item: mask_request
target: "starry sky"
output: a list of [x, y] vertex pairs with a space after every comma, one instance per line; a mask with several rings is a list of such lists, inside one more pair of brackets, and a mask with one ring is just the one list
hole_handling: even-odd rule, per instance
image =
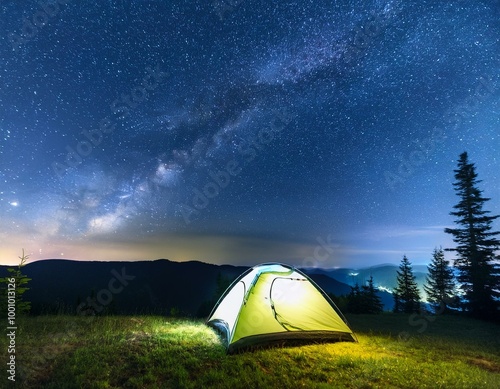
[[23, 247], [33, 260], [60, 258], [84, 260], [141, 260], [162, 258], [251, 265], [268, 261], [281, 261], [300, 266], [360, 267], [399, 262], [405, 253], [413, 264], [428, 264], [434, 246], [452, 247], [452, 240], [442, 230], [454, 223], [449, 213], [457, 200], [451, 183], [459, 154], [465, 150], [476, 167], [491, 212], [500, 214], [500, 1], [297, 0], [176, 0], [30, 1], [0, 0], [0, 263], [16, 263]]

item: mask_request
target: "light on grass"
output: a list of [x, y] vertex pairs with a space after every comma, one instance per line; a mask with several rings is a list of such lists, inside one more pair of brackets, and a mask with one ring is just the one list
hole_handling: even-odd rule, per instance
[[185, 343], [197, 343], [205, 345], [216, 345], [220, 344], [220, 339], [214, 331], [203, 323], [199, 322], [183, 320], [176, 320], [174, 321], [159, 321], [153, 325], [148, 335], [155, 336]]

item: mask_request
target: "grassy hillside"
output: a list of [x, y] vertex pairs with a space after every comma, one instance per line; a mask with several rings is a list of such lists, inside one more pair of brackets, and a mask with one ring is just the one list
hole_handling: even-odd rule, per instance
[[[19, 325], [17, 337], [17, 387], [73, 388], [278, 388], [500, 388], [500, 328], [496, 325], [459, 317], [437, 316], [422, 333], [417, 332], [424, 326], [417, 326], [409, 317], [388, 314], [377, 316], [348, 316], [349, 320], [359, 339], [359, 343], [339, 343], [268, 349], [227, 356], [217, 336], [200, 321], [154, 317], [103, 317], [93, 318], [62, 316], [45, 316], [25, 318]], [[1, 349], [7, 349], [4, 335], [1, 339]], [[4, 371], [1, 384], [8, 382]]]

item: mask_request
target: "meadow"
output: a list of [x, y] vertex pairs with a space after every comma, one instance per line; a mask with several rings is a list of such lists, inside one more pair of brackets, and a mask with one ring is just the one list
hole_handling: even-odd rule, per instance
[[[315, 344], [296, 347], [278, 347], [231, 355], [227, 355], [219, 337], [200, 320], [151, 316], [108, 316], [98, 317], [44, 316], [26, 317], [19, 321], [16, 342], [16, 387], [27, 388], [330, 388], [500, 388], [500, 326], [463, 317], [440, 315], [428, 320], [424, 332], [408, 315], [382, 314], [378, 315], [349, 315], [347, 319], [358, 337], [358, 343]], [[4, 368], [0, 382], [0, 387], [11, 387]], [[0, 347], [7, 349], [6, 337], [2, 336]]]

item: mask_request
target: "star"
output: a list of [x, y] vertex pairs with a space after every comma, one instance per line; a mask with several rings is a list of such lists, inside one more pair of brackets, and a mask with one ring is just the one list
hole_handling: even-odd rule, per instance
[[[21, 2], [2, 2], [2, 11], [7, 15], [0, 28], [4, 43], [0, 48], [0, 229], [2, 258], [16, 258], [18, 250], [29, 242], [35, 260], [59, 255], [62, 248], [68, 257], [140, 259], [158, 256], [235, 263], [244, 261], [235, 252], [298, 264], [313, 254], [318, 237], [331, 237], [339, 252], [325, 265], [334, 267], [377, 262], [400, 262], [402, 251], [415, 253], [412, 263], [425, 262], [436, 245], [446, 245], [444, 232], [432, 229], [432, 234], [412, 233], [448, 224], [453, 200], [452, 178], [455, 160], [465, 148], [476, 163], [494, 212], [499, 213], [498, 155], [500, 32], [494, 2], [463, 2], [457, 7], [396, 2], [308, 1], [260, 2], [257, 8], [244, 1], [208, 3], [174, 1], [170, 2], [130, 2], [128, 6], [111, 1], [87, 5], [75, 4], [32, 8]], [[401, 230], [397, 240], [376, 231]], [[33, 21], [50, 16], [42, 27]]]

